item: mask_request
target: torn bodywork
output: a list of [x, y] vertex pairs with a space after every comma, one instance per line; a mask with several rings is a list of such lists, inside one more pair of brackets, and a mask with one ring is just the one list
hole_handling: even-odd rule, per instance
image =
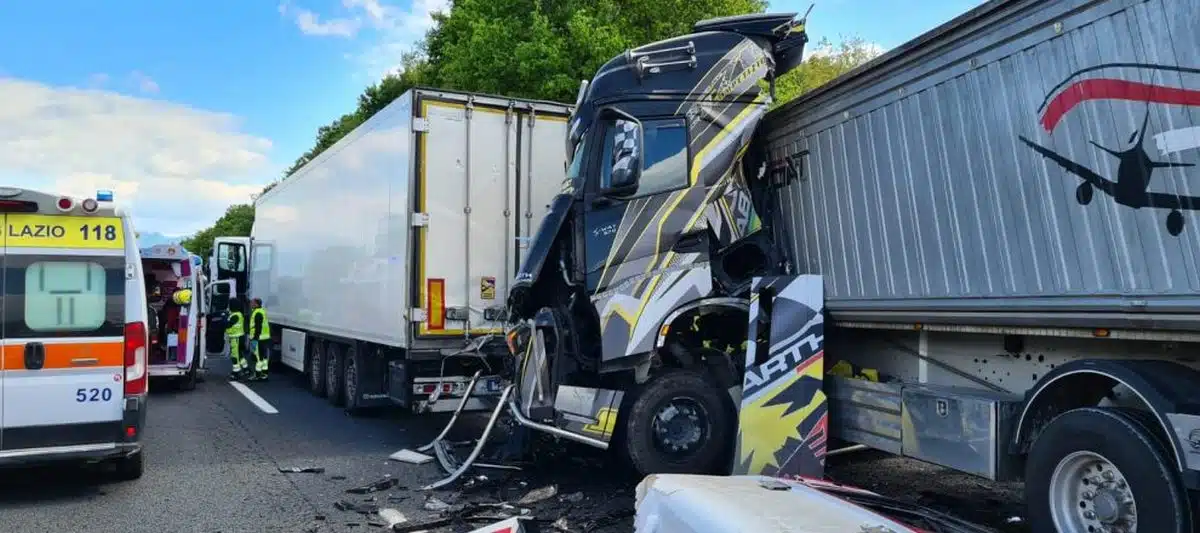
[[[742, 384], [751, 279], [777, 271], [783, 263], [773, 244], [765, 191], [776, 185], [746, 155], [759, 122], [771, 104], [774, 79], [799, 65], [807, 38], [803, 19], [787, 13], [737, 16], [700, 21], [690, 34], [634, 48], [604, 64], [590, 83], [583, 84], [567, 137], [569, 165], [562, 192], [553, 200], [508, 295], [510, 357], [506, 371], [511, 384], [475, 450], [481, 449], [497, 418], [507, 415], [515, 425], [599, 448], [614, 446], [641, 472], [715, 472], [728, 469], [737, 430], [735, 397]], [[478, 452], [463, 461], [439, 461], [452, 474], [445, 484], [465, 472]], [[444, 433], [424, 450], [444, 451]]]

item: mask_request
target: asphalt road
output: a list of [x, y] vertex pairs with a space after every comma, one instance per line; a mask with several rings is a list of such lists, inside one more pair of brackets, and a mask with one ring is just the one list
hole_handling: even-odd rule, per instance
[[[622, 472], [603, 453], [570, 444], [561, 454], [540, 454], [538, 468], [516, 473], [482, 470], [465, 482], [433, 494], [437, 501], [427, 503], [428, 494], [414, 489], [442, 476], [436, 464], [410, 465], [387, 460], [393, 451], [426, 443], [441, 427], [445, 416], [412, 417], [391, 410], [353, 418], [304, 391], [293, 373], [277, 374], [270, 382], [248, 384], [276, 413], [267, 413], [216, 373], [191, 392], [175, 391], [153, 382], [146, 430], [146, 474], [139, 481], [120, 483], [106, 481], [103, 471], [69, 466], [0, 470], [0, 530], [16, 532], [265, 532], [313, 533], [383, 531], [358, 512], [336, 508], [338, 501], [396, 509], [411, 523], [441, 516], [426, 506], [470, 502], [515, 502], [533, 492], [554, 493], [540, 502], [515, 505], [547, 523], [556, 522], [570, 531], [631, 532], [635, 479]], [[837, 480], [954, 511], [960, 509], [975, 519], [1012, 531], [1003, 520], [1018, 511], [1011, 488], [997, 487], [963, 476], [959, 479], [915, 462], [880, 456], [862, 455], [831, 460], [831, 475]], [[345, 491], [386, 478], [396, 478], [396, 487], [366, 496]], [[322, 467], [324, 473], [280, 473], [280, 467]], [[472, 524], [460, 523], [429, 531], [470, 531]]]

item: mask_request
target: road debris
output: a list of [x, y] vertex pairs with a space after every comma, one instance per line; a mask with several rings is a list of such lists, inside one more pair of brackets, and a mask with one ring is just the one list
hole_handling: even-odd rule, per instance
[[278, 471], [282, 473], [324, 473], [326, 469], [323, 467], [279, 467]]
[[557, 485], [551, 485], [532, 490], [520, 499], [516, 501], [517, 504], [522, 505], [529, 505], [543, 501], [554, 497], [557, 493], [558, 488]]
[[389, 458], [391, 460], [418, 465], [427, 463], [433, 461], [434, 457], [409, 449], [402, 449], [390, 455]]
[[368, 494], [392, 489], [397, 487], [399, 483], [398, 479], [386, 477], [373, 483], [362, 486], [349, 489], [346, 490], [347, 493], [356, 494]]
[[391, 528], [398, 524], [407, 522], [407, 517], [398, 510], [390, 508], [379, 509], [378, 516], [385, 523], [385, 527]]

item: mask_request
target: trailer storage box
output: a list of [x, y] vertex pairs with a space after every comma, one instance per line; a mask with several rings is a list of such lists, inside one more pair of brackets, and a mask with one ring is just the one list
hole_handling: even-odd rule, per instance
[[776, 203], [776, 226], [799, 273], [820, 273], [826, 277], [827, 308], [839, 322], [936, 323], [1018, 326], [1144, 328], [1200, 331], [1200, 173], [1200, 92], [1200, 3], [1192, 0], [1088, 1], [1004, 0], [987, 3], [768, 115], [761, 133], [773, 170], [791, 179]]
[[444, 344], [437, 339], [461, 341], [465, 333], [484, 334], [500, 328], [507, 287], [525, 253], [525, 243], [544, 215], [551, 198], [560, 190], [565, 163], [566, 120], [571, 109], [562, 104], [432, 90], [410, 90], [256, 201], [251, 282], [252, 295], [264, 298], [274, 324], [323, 335], [408, 349]]

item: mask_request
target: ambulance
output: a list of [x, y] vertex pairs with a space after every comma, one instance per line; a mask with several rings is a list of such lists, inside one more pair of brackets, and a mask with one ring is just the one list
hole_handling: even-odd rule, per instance
[[147, 351], [147, 303], [140, 256], [130, 219], [112, 204], [111, 192], [82, 200], [14, 187], [0, 187], [0, 219], [4, 220], [0, 256], [3, 268], [2, 317], [0, 334], [0, 466], [58, 461], [114, 462], [116, 479], [129, 480], [140, 478], [143, 472], [142, 432], [145, 424], [148, 386]]
[[202, 315], [206, 298], [199, 258], [177, 244], [159, 244], [140, 248], [141, 261], [149, 310], [148, 333], [149, 337], [148, 362], [149, 374], [152, 379], [172, 382], [183, 390], [193, 390], [201, 377], [205, 358]]

